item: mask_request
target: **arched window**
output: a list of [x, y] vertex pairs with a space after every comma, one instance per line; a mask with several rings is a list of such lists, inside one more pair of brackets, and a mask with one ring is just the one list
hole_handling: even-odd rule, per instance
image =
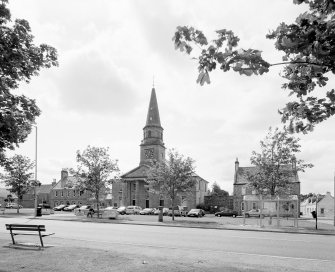
[[151, 131], [149, 129], [148, 134], [149, 139], [151, 136]]

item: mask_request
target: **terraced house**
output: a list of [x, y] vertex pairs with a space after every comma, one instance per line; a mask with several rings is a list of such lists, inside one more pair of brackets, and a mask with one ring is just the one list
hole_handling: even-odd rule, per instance
[[51, 207], [55, 207], [62, 204], [69, 205], [74, 204], [78, 205], [82, 205], [86, 204], [90, 201], [91, 195], [90, 193], [85, 191], [81, 191], [76, 188], [78, 177], [73, 176], [69, 176], [68, 170], [64, 169], [61, 172], [61, 179], [55, 184], [51, 190], [50, 195], [50, 203]]

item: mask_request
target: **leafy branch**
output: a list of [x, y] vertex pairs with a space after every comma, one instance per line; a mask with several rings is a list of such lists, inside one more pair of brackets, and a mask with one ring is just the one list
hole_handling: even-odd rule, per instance
[[312, 130], [314, 126], [335, 114], [334, 90], [327, 91], [324, 97], [318, 98], [310, 95], [315, 89], [325, 87], [328, 80], [328, 73], [335, 74], [335, 0], [293, 0], [294, 4], [300, 4], [304, 3], [309, 5], [309, 11], [299, 15], [294, 23], [290, 24], [282, 23], [273, 31], [266, 35], [267, 39], [275, 40], [275, 48], [284, 53], [282, 57], [283, 62], [271, 63], [263, 59], [261, 50], [238, 48], [239, 38], [230, 30], [223, 29], [216, 31], [217, 39], [208, 42], [203, 32], [192, 27], [184, 26], [178, 26], [172, 39], [176, 49], [190, 55], [195, 45], [201, 48], [200, 54], [195, 58], [198, 63], [198, 75], [197, 82], [201, 85], [210, 84], [209, 73], [218, 68], [224, 72], [233, 71], [245, 76], [260, 75], [269, 72], [270, 66], [283, 65], [284, 67], [281, 76], [287, 80], [281, 87], [290, 91], [289, 95], [295, 95], [298, 101], [289, 102], [281, 111], [283, 122], [288, 122], [291, 132], [301, 132], [306, 133]]

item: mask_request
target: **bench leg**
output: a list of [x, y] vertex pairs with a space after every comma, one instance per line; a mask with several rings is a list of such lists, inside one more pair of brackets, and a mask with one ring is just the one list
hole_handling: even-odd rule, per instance
[[41, 233], [39, 230], [39, 235], [42, 248], [43, 247], [44, 247], [42, 238]]
[[10, 232], [12, 240], [13, 246], [15, 243], [14, 237], [12, 231], [10, 228]]

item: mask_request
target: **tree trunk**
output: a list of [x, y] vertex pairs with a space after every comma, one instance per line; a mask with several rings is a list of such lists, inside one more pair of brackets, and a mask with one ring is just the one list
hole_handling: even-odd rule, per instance
[[19, 215], [19, 207], [21, 203], [20, 195], [19, 197], [18, 195], [17, 208], [17, 212]]
[[96, 195], [96, 199], [97, 209], [97, 218], [99, 218], [99, 195], [100, 194]]
[[172, 221], [174, 221], [174, 198], [172, 198]]

